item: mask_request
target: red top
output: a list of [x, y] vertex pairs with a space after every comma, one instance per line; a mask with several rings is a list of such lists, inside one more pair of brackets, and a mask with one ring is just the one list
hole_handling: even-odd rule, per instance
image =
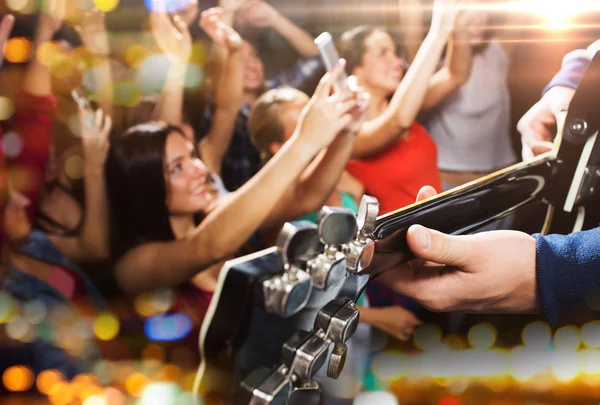
[[438, 191], [442, 191], [437, 161], [437, 150], [434, 142], [425, 129], [419, 123], [413, 123], [406, 140], [402, 138], [378, 153], [366, 159], [349, 161], [347, 167], [348, 172], [364, 184], [366, 193], [378, 199], [380, 206], [379, 214], [384, 214], [411, 204], [415, 202], [418, 192], [422, 186], [429, 185], [433, 187]]

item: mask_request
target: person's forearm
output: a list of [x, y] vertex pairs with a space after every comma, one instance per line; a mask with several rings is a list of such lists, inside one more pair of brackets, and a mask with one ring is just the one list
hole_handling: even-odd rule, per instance
[[236, 49], [230, 51], [223, 71], [219, 78], [218, 84], [215, 93], [215, 99], [216, 105], [212, 124], [206, 136], [203, 137], [199, 143], [199, 147], [204, 160], [210, 170], [220, 175], [222, 160], [230, 145], [235, 129], [235, 123], [243, 95], [243, 56], [241, 51]]
[[376, 326], [378, 318], [378, 314], [379, 310], [378, 308], [366, 307], [356, 306], [359, 311], [359, 321], [372, 326]]
[[[284, 194], [314, 157], [317, 151], [311, 146], [302, 141], [298, 136], [294, 136], [261, 170], [239, 189], [230, 195], [226, 202], [221, 204], [207, 216], [197, 229], [197, 236], [193, 241], [195, 252], [203, 251], [210, 259], [210, 263], [228, 256], [236, 252], [239, 248], [258, 228], [264, 221]], [[240, 211], [245, 214], [240, 217]], [[232, 230], [224, 233], [224, 230]]]
[[182, 121], [183, 106], [185, 73], [188, 64], [176, 58], [172, 58], [170, 64], [161, 99], [158, 105], [155, 118], [166, 122], [173, 125], [181, 125]]
[[109, 217], [105, 178], [103, 167], [97, 167], [84, 167], [85, 207], [85, 215], [79, 242], [84, 259], [104, 259], [109, 257]]
[[550, 82], [544, 89], [542, 94], [544, 94], [553, 87], [558, 86], [569, 87], [574, 89], [578, 87], [583, 77], [586, 72], [593, 57], [596, 51], [600, 50], [600, 39], [591, 45], [586, 50], [582, 49], [574, 51], [566, 55], [563, 60], [560, 71], [556, 74]]
[[473, 59], [472, 46], [466, 39], [460, 38], [451, 38], [448, 44], [445, 66], [432, 77], [421, 108], [424, 110], [435, 107], [466, 82], [470, 75]]
[[364, 124], [357, 138], [353, 152], [353, 158], [364, 158], [380, 151], [397, 140], [408, 130], [415, 120], [420, 109], [432, 76], [435, 70], [447, 40], [447, 36], [430, 31], [420, 48], [415, 60], [406, 73], [386, 110], [378, 117]]
[[96, 56], [96, 63], [92, 71], [93, 78], [94, 82], [92, 98], [97, 101], [98, 105], [104, 112], [107, 116], [113, 116], [113, 106], [114, 94], [112, 72], [110, 65], [109, 59], [107, 56]]
[[301, 56], [316, 56], [320, 53], [314, 42], [314, 38], [304, 30], [299, 27], [286, 17], [280, 14], [272, 23], [272, 27], [292, 45]]
[[28, 93], [37, 96], [46, 96], [52, 93], [50, 70], [40, 62], [37, 53], [39, 46], [51, 40], [54, 34], [54, 30], [48, 16], [42, 14], [39, 19], [38, 27], [34, 39], [34, 56], [31, 60], [25, 74], [22, 89]]

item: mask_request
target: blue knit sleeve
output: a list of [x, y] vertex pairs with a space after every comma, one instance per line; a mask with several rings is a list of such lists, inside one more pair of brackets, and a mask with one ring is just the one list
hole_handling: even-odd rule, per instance
[[574, 88], [578, 87], [584, 75], [587, 70], [592, 59], [597, 51], [600, 50], [600, 39], [591, 45], [586, 49], [582, 49], [571, 52], [564, 57], [562, 64], [561, 69], [544, 89], [542, 94], [544, 94], [551, 88], [555, 86], [562, 86]]
[[542, 311], [552, 325], [559, 325], [580, 322], [595, 318], [600, 314], [600, 227], [594, 229], [575, 233], [568, 235], [555, 235], [543, 236], [538, 234], [533, 235], [537, 242], [536, 267], [536, 274], [538, 290]]

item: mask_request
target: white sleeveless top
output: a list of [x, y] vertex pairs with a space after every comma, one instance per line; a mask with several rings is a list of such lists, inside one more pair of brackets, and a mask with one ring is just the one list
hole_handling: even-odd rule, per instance
[[501, 45], [492, 41], [483, 52], [475, 56], [470, 77], [465, 84], [438, 106], [426, 115], [426, 126], [430, 134], [436, 142], [438, 149], [438, 165], [441, 170], [461, 172], [469, 172], [490, 171], [507, 166], [516, 162], [517, 158], [511, 146], [510, 131], [510, 103], [507, 79], [509, 61]]

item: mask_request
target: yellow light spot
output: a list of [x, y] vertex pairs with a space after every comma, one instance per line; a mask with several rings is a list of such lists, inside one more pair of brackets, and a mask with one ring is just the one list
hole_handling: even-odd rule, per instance
[[93, 395], [88, 397], [83, 401], [82, 405], [107, 405], [107, 402], [105, 398], [101, 396], [95, 395]]
[[50, 402], [54, 405], [67, 405], [71, 403], [74, 399], [72, 391], [68, 383], [61, 381], [54, 384], [50, 389], [49, 394], [49, 398]]
[[163, 367], [159, 374], [159, 375], [158, 379], [164, 381], [171, 381], [176, 382], [181, 376], [181, 369], [177, 366], [173, 364], [168, 364]]
[[7, 7], [13, 11], [21, 12], [26, 9], [29, 1], [27, 0], [6, 0], [6, 3]]
[[99, 339], [107, 341], [112, 339], [116, 337], [118, 333], [120, 328], [118, 319], [114, 315], [110, 314], [104, 314], [97, 317], [94, 326], [94, 331], [96, 335]]
[[6, 328], [6, 334], [11, 338], [15, 340], [22, 340], [20, 341], [28, 340], [26, 336], [31, 335], [31, 326], [28, 321], [24, 318], [20, 316], [16, 316], [7, 323]]
[[204, 44], [200, 42], [195, 42], [192, 47], [192, 52], [190, 58], [190, 63], [203, 67], [207, 64], [208, 60], [209, 50]]
[[468, 335], [468, 339], [469, 343], [472, 347], [476, 349], [483, 350], [490, 349], [496, 343], [497, 333], [495, 329], [492, 325], [485, 323], [475, 325], [469, 330]]
[[8, 322], [12, 318], [14, 311], [14, 304], [12, 298], [7, 294], [3, 292], [0, 292], [0, 324]]
[[196, 374], [195, 372], [191, 372], [193, 373], [186, 373], [182, 379], [181, 387], [183, 391], [192, 391], [194, 385]]
[[88, 393], [90, 388], [97, 387], [97, 381], [95, 377], [85, 374], [75, 376], [71, 382], [71, 387], [74, 396], [80, 399], [83, 399], [90, 395], [85, 396], [83, 395]]
[[587, 347], [592, 348], [600, 348], [600, 321], [594, 321], [587, 323], [583, 326], [581, 330], [581, 334], [583, 342]]
[[551, 330], [548, 324], [542, 321], [538, 321], [530, 324], [525, 327], [522, 334], [522, 340], [524, 345], [530, 347], [542, 348], [546, 348], [550, 344], [551, 338]]
[[94, 5], [95, 3], [96, 7], [105, 12], [109, 12], [113, 10], [118, 6], [119, 2], [119, 0], [94, 0]]
[[70, 58], [65, 54], [57, 54], [52, 61], [50, 67], [51, 74], [56, 77], [60, 79], [64, 79], [68, 77], [75, 76], [77, 73], [77, 71], [74, 64], [75, 60]]
[[149, 317], [156, 314], [154, 307], [151, 300], [151, 293], [142, 293], [136, 297], [134, 302], [134, 306], [137, 312], [141, 315], [145, 317]]
[[16, 392], [20, 392], [29, 390], [32, 386], [34, 381], [34, 376], [32, 371], [30, 368], [23, 366], [14, 366], [5, 370], [2, 376], [2, 380], [4, 385], [8, 391]]
[[138, 104], [142, 98], [142, 92], [135, 83], [131, 82], [116, 82], [114, 89], [114, 103], [118, 105], [132, 107]]
[[417, 328], [413, 336], [413, 342], [416, 347], [424, 351], [432, 350], [439, 348], [442, 339], [442, 335], [441, 331], [439, 327], [435, 325], [431, 325], [427, 324]]
[[560, 328], [556, 331], [554, 338], [554, 342], [555, 348], [559, 350], [563, 350], [576, 351], [581, 344], [581, 335], [579, 329], [572, 325], [568, 325]]
[[125, 59], [128, 64], [133, 67], [139, 67], [142, 61], [152, 53], [143, 46], [138, 44], [136, 44], [127, 48], [125, 55]]
[[38, 46], [36, 53], [36, 58], [42, 65], [46, 66], [50, 66], [54, 60], [55, 56], [59, 51], [58, 45], [54, 42], [47, 41], [49, 42], [45, 42]]
[[16, 37], [8, 40], [4, 47], [4, 55], [7, 60], [13, 63], [23, 63], [27, 61], [31, 58], [32, 54], [32, 44], [28, 39], [20, 37]]
[[135, 372], [127, 378], [125, 382], [125, 386], [126, 390], [130, 395], [138, 397], [140, 396], [143, 390], [150, 381], [146, 376], [138, 372]]
[[45, 395], [49, 395], [48, 394], [53, 385], [59, 382], [64, 381], [64, 376], [59, 371], [53, 370], [47, 370], [40, 373], [37, 378], [36, 382], [36, 386], [39, 392]]
[[65, 172], [70, 178], [75, 180], [83, 178], [83, 167], [84, 163], [82, 158], [78, 156], [72, 156], [67, 158], [65, 162]]
[[163, 348], [157, 344], [149, 344], [141, 351], [141, 359], [145, 361], [150, 361], [152, 360], [160, 362], [164, 362], [165, 354]]

